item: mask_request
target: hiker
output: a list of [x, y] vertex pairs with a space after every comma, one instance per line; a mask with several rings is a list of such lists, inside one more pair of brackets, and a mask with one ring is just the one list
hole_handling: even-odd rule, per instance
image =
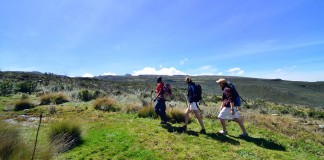
[[189, 115], [192, 110], [197, 118], [202, 129], [201, 128], [200, 133], [206, 134], [206, 132], [203, 121], [201, 115], [199, 107], [199, 100], [197, 100], [195, 93], [195, 84], [196, 83], [192, 82], [192, 79], [186, 76], [185, 81], [188, 85], [187, 90], [187, 101], [189, 101], [189, 106], [187, 106], [187, 108], [185, 112], [185, 124], [183, 127], [183, 131], [186, 131], [189, 119]]
[[163, 87], [164, 85], [162, 81], [162, 77], [159, 76], [157, 79], [157, 83], [158, 83], [155, 91], [156, 93], [156, 98], [154, 100], [156, 103], [154, 108], [154, 112], [155, 111], [157, 115], [159, 115], [161, 119], [161, 123], [159, 124], [165, 124], [167, 123], [167, 119], [166, 112], [165, 113], [166, 108], [165, 99], [163, 97]]
[[227, 134], [225, 120], [230, 120], [234, 119], [239, 125], [242, 131], [242, 134], [238, 135], [241, 137], [248, 136], [248, 133], [247, 133], [242, 120], [241, 119], [238, 113], [237, 106], [234, 106], [234, 96], [233, 92], [225, 79], [222, 78], [216, 81], [219, 85], [222, 91], [222, 104], [220, 108], [220, 112], [218, 116], [219, 119], [222, 126], [223, 130], [219, 131], [218, 133], [225, 135]]

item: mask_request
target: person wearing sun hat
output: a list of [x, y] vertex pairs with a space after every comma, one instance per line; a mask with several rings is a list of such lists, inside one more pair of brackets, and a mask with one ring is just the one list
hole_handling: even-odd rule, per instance
[[227, 133], [226, 127], [225, 120], [234, 119], [239, 125], [243, 133], [238, 136], [242, 136], [240, 137], [248, 136], [248, 133], [247, 133], [244, 125], [242, 120], [241, 119], [237, 110], [237, 106], [234, 106], [233, 96], [233, 92], [229, 86], [226, 80], [227, 79], [221, 78], [216, 81], [218, 84], [222, 91], [222, 104], [220, 108], [220, 112], [218, 116], [219, 119], [222, 126], [223, 130], [219, 131], [220, 134], [226, 135]]

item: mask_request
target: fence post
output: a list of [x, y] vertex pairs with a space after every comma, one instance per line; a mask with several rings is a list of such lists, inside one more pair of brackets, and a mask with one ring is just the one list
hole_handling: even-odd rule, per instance
[[36, 148], [38, 137], [38, 135], [41, 123], [42, 115], [42, 113], [40, 113], [40, 119], [37, 131], [35, 143], [32, 157], [32, 160], [34, 159], [34, 155], [35, 155]]

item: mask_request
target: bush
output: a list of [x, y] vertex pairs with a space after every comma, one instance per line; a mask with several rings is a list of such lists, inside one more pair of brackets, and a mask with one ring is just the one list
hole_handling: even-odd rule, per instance
[[25, 109], [29, 109], [34, 107], [34, 103], [33, 105], [28, 99], [24, 99], [22, 100], [18, 100], [15, 104], [14, 110], [17, 111], [23, 110]]
[[302, 118], [306, 117], [306, 114], [304, 112], [297, 109], [294, 109], [292, 110], [293, 114], [292, 112], [293, 116], [297, 117], [301, 117]]
[[312, 109], [308, 112], [308, 116], [311, 118], [324, 119], [324, 112], [322, 111], [317, 110], [313, 109]]
[[22, 83], [17, 84], [16, 88], [16, 92], [29, 93], [34, 92], [36, 90], [37, 84], [36, 82], [26, 81], [24, 82], [20, 82]]
[[54, 94], [47, 94], [40, 96], [40, 101], [41, 101], [40, 105], [47, 105], [52, 103], [57, 104], [61, 104], [69, 101], [69, 98], [67, 96], [62, 93], [58, 93]]
[[97, 98], [93, 104], [94, 108], [94, 109], [99, 110], [108, 111], [112, 111], [114, 112], [120, 110], [116, 105], [116, 103], [113, 99], [106, 97], [102, 97], [104, 98]]
[[94, 93], [88, 90], [81, 90], [80, 92], [79, 90], [78, 97], [79, 99], [83, 101], [89, 101], [93, 99], [94, 99]]
[[58, 152], [64, 152], [70, 149], [79, 144], [80, 144], [81, 140], [81, 130], [79, 126], [79, 125], [74, 122], [70, 121], [63, 121], [59, 122], [55, 122], [50, 125], [48, 134], [51, 144], [57, 146], [58, 150]]
[[139, 109], [138, 114], [139, 117], [144, 118], [150, 117], [154, 118], [158, 118], [158, 115], [155, 113], [154, 108], [154, 107], [147, 105], [149, 106], [142, 107], [144, 108]]
[[6, 81], [4, 82], [0, 82], [0, 96], [5, 96], [10, 94], [13, 93], [14, 89], [14, 87], [13, 83], [9, 82], [10, 81]]

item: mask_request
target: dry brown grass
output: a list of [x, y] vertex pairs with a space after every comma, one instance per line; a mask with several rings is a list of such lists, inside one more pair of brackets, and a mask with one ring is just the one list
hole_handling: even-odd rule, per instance
[[315, 129], [317, 126], [311, 123], [306, 123], [309, 121], [303, 120], [301, 121], [289, 116], [281, 116], [267, 115], [251, 112], [245, 114], [244, 119], [244, 120], [249, 122], [256, 126], [265, 127], [265, 128], [274, 132], [280, 133], [288, 136], [295, 139], [300, 138], [304, 138], [311, 139], [324, 145], [323, 136], [324, 136], [323, 132], [319, 131]]
[[98, 98], [94, 101], [93, 105], [94, 109], [98, 110], [109, 111], [114, 111], [112, 112], [118, 111], [121, 109], [117, 107], [116, 102], [115, 100], [109, 97], [101, 97], [103, 98]]
[[47, 105], [52, 103], [57, 104], [61, 104], [69, 101], [69, 97], [62, 93], [54, 93], [50, 94], [45, 94], [41, 96], [40, 97], [40, 101], [41, 101], [40, 105]]

